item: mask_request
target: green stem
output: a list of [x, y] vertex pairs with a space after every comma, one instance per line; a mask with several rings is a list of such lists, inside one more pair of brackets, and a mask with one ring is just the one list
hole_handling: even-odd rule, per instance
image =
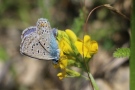
[[98, 86], [95, 81], [92, 75], [90, 74], [92, 73], [87, 73], [89, 74], [89, 78], [83, 75], [80, 76], [84, 78], [87, 80], [89, 80], [90, 77], [91, 80], [91, 84], [92, 82], [93, 88], [95, 90], [99, 90]]
[[134, 87], [135, 83], [135, 69], [134, 71], [135, 67], [135, 0], [132, 0], [133, 4], [132, 3], [133, 8], [132, 6], [132, 12], [131, 25], [131, 48], [130, 46], [131, 51], [130, 62], [130, 90], [135, 90], [135, 85]]
[[[92, 73], [88, 73], [90, 77], [92, 85], [93, 85], [93, 89], [95, 90], [99, 90], [99, 89], [92, 75], [90, 74]], [[83, 75], [80, 76], [84, 78], [87, 80], [89, 80], [89, 78]]]
[[94, 88], [94, 90], [99, 90], [98, 86], [95, 81], [91, 73], [89, 73], [89, 74], [91, 81], [92, 84]]
[[90, 72], [89, 68], [88, 63], [86, 63], [85, 59], [84, 61], [86, 68], [89, 80], [90, 80], [90, 84], [91, 84], [93, 90], [94, 90], [93, 84], [89, 73], [90, 73]]

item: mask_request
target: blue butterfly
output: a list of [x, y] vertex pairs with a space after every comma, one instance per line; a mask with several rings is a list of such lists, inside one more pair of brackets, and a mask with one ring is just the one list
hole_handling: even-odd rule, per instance
[[60, 50], [59, 50], [57, 42], [55, 37], [57, 34], [57, 29], [53, 28], [53, 30], [50, 25], [50, 24], [47, 19], [41, 18], [39, 19], [38, 20], [36, 26], [32, 26], [25, 29], [22, 33], [21, 37], [22, 41], [20, 47], [20, 52], [23, 54], [33, 58], [44, 60], [52, 60], [54, 64], [58, 64], [57, 63], [59, 59]]

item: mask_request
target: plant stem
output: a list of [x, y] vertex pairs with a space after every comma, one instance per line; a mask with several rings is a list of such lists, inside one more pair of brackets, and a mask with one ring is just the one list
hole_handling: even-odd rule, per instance
[[90, 73], [89, 67], [85, 60], [84, 61], [86, 68], [89, 80], [90, 80], [90, 84], [91, 84], [93, 90], [94, 90], [93, 84], [89, 73]]
[[132, 0], [133, 4], [132, 5], [132, 10], [131, 23], [131, 48], [130, 46], [131, 51], [130, 62], [130, 90], [135, 90], [135, 85], [134, 87], [135, 83], [135, 69], [134, 71], [135, 67], [135, 0]]

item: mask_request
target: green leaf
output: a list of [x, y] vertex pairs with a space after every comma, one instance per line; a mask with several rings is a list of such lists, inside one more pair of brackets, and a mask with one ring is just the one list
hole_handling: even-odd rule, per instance
[[130, 46], [131, 44], [130, 51], [131, 49], [130, 63], [130, 90], [135, 90], [135, 0], [132, 0], [132, 10], [131, 23], [131, 41], [130, 39], [131, 43]]
[[123, 57], [129, 57], [130, 55], [130, 49], [128, 48], [118, 48], [113, 54], [113, 56], [118, 58]]
[[4, 61], [8, 59], [8, 56], [4, 48], [0, 47], [0, 60]]

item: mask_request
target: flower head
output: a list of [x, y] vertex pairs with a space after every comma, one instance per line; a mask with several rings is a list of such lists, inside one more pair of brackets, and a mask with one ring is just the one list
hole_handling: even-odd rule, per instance
[[75, 43], [76, 46], [80, 54], [85, 58], [86, 57], [87, 58], [91, 58], [92, 55], [96, 53], [98, 49], [98, 45], [96, 41], [91, 40], [90, 36], [86, 35], [84, 36], [84, 40], [77, 40]]
[[64, 71], [57, 74], [57, 75], [59, 78], [61, 80], [66, 77], [66, 72]]
[[73, 42], [77, 41], [77, 37], [73, 31], [69, 29], [66, 29], [65, 31], [66, 33], [69, 37], [72, 43], [75, 43]]
[[[73, 66], [80, 67], [78, 68], [84, 67], [82, 63], [82, 58], [86, 59], [85, 58], [91, 59], [89, 58], [93, 57], [91, 56], [96, 53], [98, 49], [98, 45], [96, 41], [90, 39], [92, 38], [88, 35], [85, 35], [83, 40], [77, 38], [77, 37], [73, 31], [69, 29], [67, 29], [64, 31], [58, 30], [58, 34], [56, 38], [57, 38], [58, 44], [60, 51], [60, 58], [57, 65], [56, 63], [53, 67], [60, 68], [62, 71], [56, 75], [60, 78], [58, 79], [63, 79], [63, 78], [68, 76], [79, 77], [80, 75], [81, 74], [73, 70], [69, 69], [68, 70], [68, 66]], [[79, 58], [80, 56], [81, 58]]]

